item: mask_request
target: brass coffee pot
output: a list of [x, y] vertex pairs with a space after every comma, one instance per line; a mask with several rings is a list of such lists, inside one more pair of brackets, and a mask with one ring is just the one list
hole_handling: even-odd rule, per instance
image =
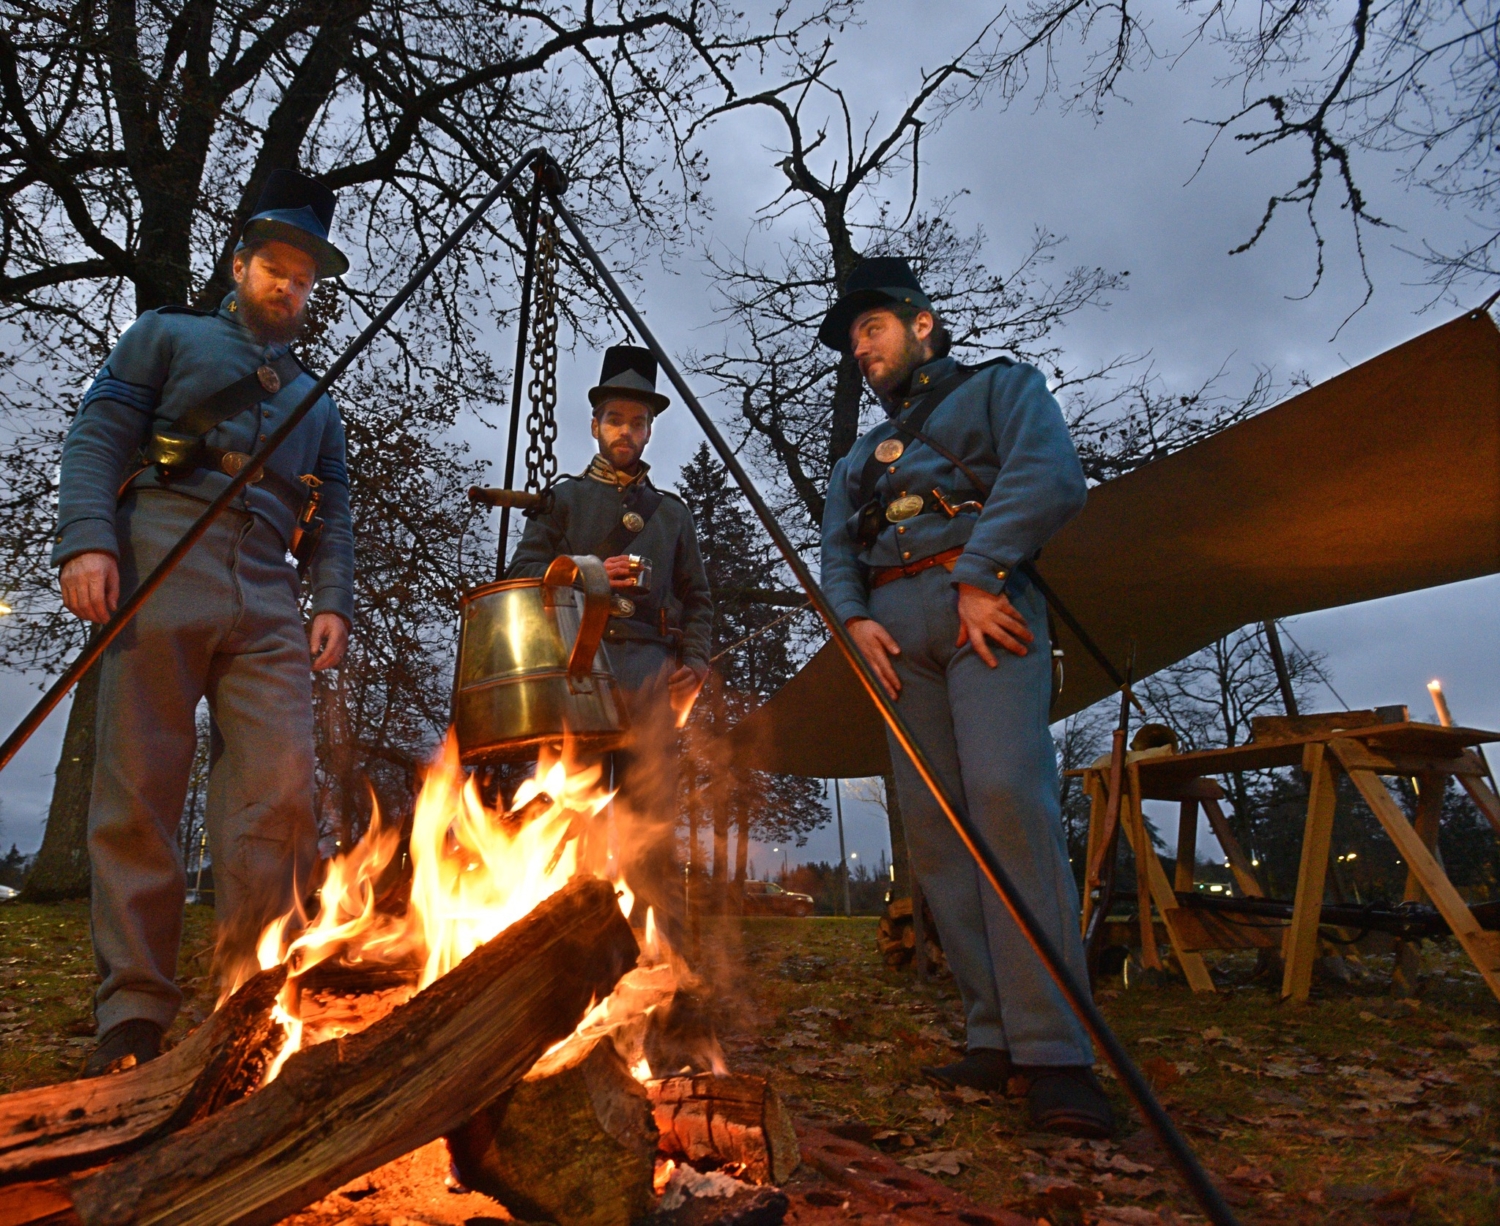
[[601, 753], [619, 746], [625, 737], [626, 721], [617, 683], [599, 649], [610, 616], [611, 586], [602, 562], [593, 556], [558, 556], [541, 579], [502, 580], [474, 589], [463, 596], [454, 697], [454, 719], [462, 763], [474, 765], [534, 757], [540, 746], [568, 741], [579, 753]]

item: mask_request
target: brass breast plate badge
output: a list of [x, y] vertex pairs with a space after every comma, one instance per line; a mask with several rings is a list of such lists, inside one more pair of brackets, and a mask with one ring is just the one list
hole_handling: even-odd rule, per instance
[[[235, 478], [249, 462], [251, 457], [246, 453], [235, 451], [228, 451], [223, 454], [220, 460], [220, 469], [227, 475]], [[258, 482], [263, 474], [263, 470], [252, 479], [252, 483]]]
[[637, 533], [643, 530], [645, 522], [642, 516], [634, 511], [626, 511], [622, 518], [622, 523], [625, 528], [632, 532]]
[[884, 464], [890, 464], [900, 458], [904, 452], [904, 444], [899, 439], [888, 439], [880, 443], [875, 450], [875, 459]]
[[279, 391], [281, 386], [281, 380], [274, 368], [269, 365], [262, 364], [256, 371], [257, 378], [265, 391], [273, 395]]
[[886, 506], [885, 516], [890, 523], [897, 523], [909, 519], [921, 513], [923, 509], [923, 498], [919, 495], [906, 495], [893, 500]]

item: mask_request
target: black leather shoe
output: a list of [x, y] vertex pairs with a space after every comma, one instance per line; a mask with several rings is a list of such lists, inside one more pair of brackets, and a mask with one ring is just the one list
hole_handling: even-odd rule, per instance
[[1092, 1070], [1084, 1066], [1020, 1066], [1015, 1071], [1028, 1082], [1027, 1096], [1032, 1122], [1039, 1130], [1090, 1139], [1105, 1139], [1114, 1135], [1115, 1123], [1111, 1106]]
[[959, 1061], [941, 1066], [920, 1068], [922, 1075], [942, 1089], [951, 1091], [960, 1085], [987, 1092], [1003, 1092], [1014, 1069], [1008, 1050], [976, 1048], [971, 1050]]
[[132, 1068], [156, 1058], [161, 1052], [163, 1028], [148, 1019], [135, 1018], [118, 1023], [102, 1036], [88, 1057], [80, 1077], [86, 1079]]

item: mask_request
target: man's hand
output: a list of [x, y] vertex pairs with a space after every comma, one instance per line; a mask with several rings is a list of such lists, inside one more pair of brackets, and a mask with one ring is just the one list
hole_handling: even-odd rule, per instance
[[106, 623], [116, 610], [120, 591], [118, 563], [112, 554], [102, 551], [89, 551], [74, 556], [64, 563], [60, 572], [62, 598], [66, 608], [81, 619], [101, 624]]
[[675, 716], [676, 726], [680, 728], [684, 726], [703, 684], [707, 674], [707, 668], [697, 669], [685, 665], [678, 668], [668, 679], [669, 701]]
[[893, 637], [881, 624], [869, 618], [855, 618], [846, 621], [846, 627], [867, 662], [880, 680], [888, 695], [894, 700], [899, 696], [901, 684], [891, 659], [901, 654], [901, 649]]
[[637, 575], [631, 572], [630, 558], [626, 555], [616, 555], [605, 560], [604, 565], [612, 588], [621, 589], [629, 589], [636, 586]]
[[348, 625], [340, 615], [328, 612], [315, 614], [309, 628], [309, 640], [312, 657], [312, 671], [321, 671], [338, 665], [344, 656], [348, 641]]
[[961, 624], [956, 646], [972, 643], [975, 651], [989, 667], [996, 668], [997, 661], [986, 640], [992, 639], [1006, 650], [1021, 657], [1027, 654], [1027, 647], [1035, 638], [1024, 620], [1004, 594], [992, 595], [975, 586], [959, 583], [958, 616]]

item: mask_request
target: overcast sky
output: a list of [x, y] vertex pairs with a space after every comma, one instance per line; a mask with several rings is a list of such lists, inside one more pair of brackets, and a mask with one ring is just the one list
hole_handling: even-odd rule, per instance
[[[1268, 194], [1302, 175], [1294, 150], [1248, 156], [1225, 141], [1198, 171], [1208, 133], [1189, 120], [1224, 115], [1237, 100], [1214, 84], [1228, 66], [1216, 50], [1203, 45], [1171, 66], [1170, 57], [1128, 78], [1101, 118], [1063, 112], [1050, 101], [960, 113], [923, 138], [923, 198], [963, 191], [957, 210], [961, 223], [985, 227], [990, 268], [1006, 269], [1038, 225], [1067, 237], [1056, 269], [1078, 264], [1130, 271], [1128, 291], [1115, 296], [1108, 310], [1076, 317], [1061, 336], [1067, 365], [1080, 368], [1125, 354], [1149, 354], [1168, 385], [1190, 388], [1227, 364], [1226, 387], [1246, 386], [1257, 366], [1269, 367], [1282, 382], [1299, 373], [1319, 382], [1453, 317], [1458, 309], [1444, 304], [1421, 314], [1433, 296], [1414, 260], [1396, 249], [1456, 241], [1465, 223], [1397, 182], [1397, 161], [1356, 154], [1356, 167], [1373, 211], [1401, 229], [1366, 236], [1375, 298], [1339, 330], [1364, 293], [1343, 214], [1331, 206], [1324, 215], [1328, 272], [1322, 287], [1308, 298], [1314, 251], [1306, 226], [1290, 213], [1248, 255], [1227, 255], [1253, 231]], [[1500, 727], [1500, 578], [1489, 579], [1296, 618], [1289, 627], [1301, 646], [1328, 653], [1327, 668], [1340, 695], [1317, 694], [1318, 709], [1406, 702], [1418, 717], [1431, 715], [1424, 683], [1442, 677], [1457, 718], [1471, 725]], [[840, 41], [836, 73], [859, 117], [895, 114], [918, 84], [920, 67], [934, 67], [971, 38], [992, 6], [947, 3], [869, 5], [867, 24]], [[780, 191], [778, 129], [758, 114], [740, 113], [724, 121], [707, 144], [714, 212], [704, 240], [737, 249], [750, 237], [753, 213]], [[665, 345], [676, 354], [711, 348], [721, 334], [702, 264], [689, 253], [665, 267], [643, 268], [640, 304]], [[0, 787], [0, 841], [37, 846], [65, 716], [61, 710], [7, 771]], [[597, 373], [597, 355], [582, 354], [562, 371], [561, 454], [563, 470], [576, 472], [590, 450], [582, 391]], [[662, 420], [648, 456], [668, 484], [700, 440], [687, 414], [675, 405]], [[880, 816], [853, 802], [845, 807], [849, 848], [873, 863], [887, 845]], [[1152, 38], [1161, 51], [1176, 49], [1183, 32], [1169, 6], [1156, 6]], [[0, 699], [14, 724], [36, 692], [14, 678], [0, 680]], [[830, 826], [791, 858], [837, 859], [837, 840]], [[757, 848], [763, 871], [782, 855]], [[1077, 56], [1058, 65], [1063, 79], [1081, 63]], [[495, 434], [476, 431], [473, 438], [493, 447]], [[1205, 829], [1199, 848], [1215, 847]]]

